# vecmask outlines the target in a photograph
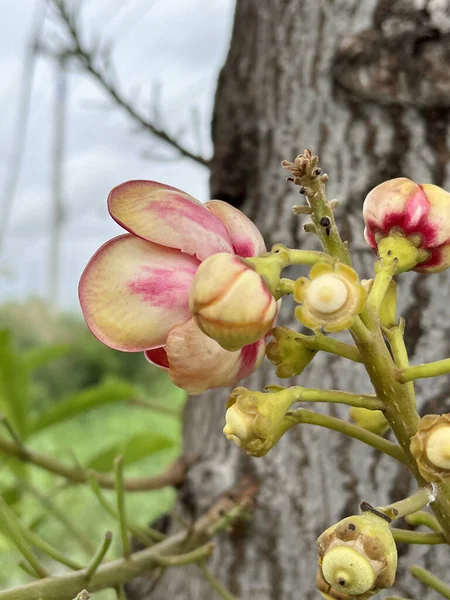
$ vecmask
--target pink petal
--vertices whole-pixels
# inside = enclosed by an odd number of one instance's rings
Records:
[[[224,349],[213,340],[202,333],[192,319],[187,322],[172,329],[168,336],[166,346],[170,377],[176,385],[184,389],[191,395],[198,395],[208,389],[219,387],[229,387],[248,375],[259,366],[264,357],[265,344],[263,340],[235,352],[230,352]]]
[[[175,250],[154,244],[131,235],[126,234],[112,239],[101,247],[89,262],[82,275],[79,286],[80,303],[87,323],[94,335],[105,344],[113,348],[125,351],[139,351],[163,345],[170,330],[175,326],[189,319],[188,294],[191,283],[199,263],[195,258]]]
[[[129,231],[142,238],[161,245],[178,249],[185,253],[197,256],[201,260],[212,254],[219,252],[234,252],[226,229],[222,222],[217,218],[198,201],[186,193],[173,187],[152,181],[136,180],[123,183],[112,190],[108,198],[108,207],[111,215],[116,222]]]
[[[235,252],[238,256],[246,258],[247,257],[258,256],[266,252],[266,247],[262,236],[260,232],[253,222],[249,219],[239,210],[227,203],[219,200],[212,200],[205,203],[205,205],[225,226],[231,239]]]

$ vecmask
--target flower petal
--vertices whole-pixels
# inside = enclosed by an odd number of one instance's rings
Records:
[[[219,387],[228,387],[247,376],[260,365],[264,357],[265,344],[264,339],[233,353],[224,349],[216,342],[202,333],[192,318],[187,322],[172,329],[167,338],[166,349],[169,365],[170,377],[176,385],[184,389],[191,395],[197,395],[208,389]]]
[[[266,247],[262,235],[254,223],[239,210],[226,202],[218,200],[212,200],[205,203],[205,206],[223,223],[227,230],[234,248],[235,253],[239,256],[245,258],[254,256],[258,256],[266,252]]]
[[[95,336],[105,344],[113,348],[125,351],[141,351],[149,348],[163,345],[169,332],[174,326],[184,322],[191,317],[188,305],[188,291],[199,263],[195,258],[175,250],[154,244],[131,235],[126,234],[112,239],[100,248],[87,265],[80,280],[79,291],[80,301],[86,322]]]
[[[158,367],[168,370],[169,366],[167,355],[165,347],[161,346],[156,348],[145,350],[145,358],[151,363]]]
[[[108,206],[110,214],[117,223],[135,235],[160,245],[178,249],[185,253],[197,256],[201,260],[212,254],[219,252],[234,252],[225,226],[204,205],[188,194],[176,188],[152,181],[135,180],[126,182],[114,188],[110,193],[108,199]]]

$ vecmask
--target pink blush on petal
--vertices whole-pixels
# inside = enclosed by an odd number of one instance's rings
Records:
[[[240,362],[241,362],[239,370],[237,374],[236,379],[238,381],[248,376],[254,369],[258,356],[261,342],[262,344],[265,341],[260,340],[254,343],[243,347],[240,352]]]
[[[142,267],[140,277],[132,281],[128,282],[128,289],[134,294],[141,296],[145,302],[149,303],[153,306],[171,309],[188,306],[188,296],[189,288],[196,270],[187,268],[179,268],[175,271],[172,269],[164,268]]]
[[[245,240],[240,242],[233,241],[233,247],[237,255],[243,258],[246,258],[255,256],[255,250],[254,246],[251,241]]]
[[[408,200],[405,213],[405,230],[410,231],[414,228],[417,228],[420,224],[428,215],[430,208],[430,204],[424,192],[420,187],[415,194]]]
[[[155,201],[147,207],[149,211],[157,211],[159,216],[167,219],[167,221],[174,220],[176,223],[180,218],[184,218],[199,225],[206,231],[212,231],[228,243],[230,243],[230,239],[226,229],[219,219],[203,206],[180,197],[174,192],[173,199],[169,193],[166,199]]]

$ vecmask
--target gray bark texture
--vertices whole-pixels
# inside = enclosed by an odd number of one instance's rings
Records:
[[[301,218],[292,215],[291,206],[303,200],[286,182],[280,163],[309,148],[320,155],[322,168],[329,174],[329,197],[341,201],[336,213],[343,238],[349,241],[360,277],[369,278],[374,258],[363,243],[361,210],[364,197],[373,186],[391,177],[406,176],[420,182],[432,182],[450,189],[449,156],[450,57],[450,1],[441,0],[238,0],[230,51],[219,78],[213,122],[214,157],[211,173],[212,197],[225,199],[242,209],[260,227],[268,247],[276,242],[299,248],[317,248],[315,237],[303,232]],[[249,458],[222,435],[228,390],[218,390],[190,399],[186,408],[185,451],[200,457],[179,497],[179,510],[188,518],[195,518],[244,473],[257,477],[261,486],[252,520],[219,538],[210,566],[220,581],[241,600],[311,600],[320,598],[315,586],[317,536],[332,523],[357,511],[362,498],[377,506],[398,500],[415,489],[407,471],[392,460],[336,433],[306,425],[291,430],[265,458]],[[448,273],[429,276],[406,274],[401,276],[400,313],[407,319],[407,342],[412,364],[450,356],[450,282]],[[168,571],[154,589],[152,582],[142,580],[129,587],[131,600],[214,600],[219,597],[195,567]],[[408,598],[434,600],[439,597],[413,580],[406,567],[418,562],[450,583],[450,553],[448,547],[411,547],[399,545],[400,563],[396,586],[391,592]],[[296,382],[302,385],[371,393],[368,379],[362,367],[320,353]],[[449,377],[417,382],[421,414],[450,411]],[[281,383],[268,363],[244,384],[257,390],[269,383]],[[292,304],[286,299],[279,320],[292,325]],[[315,409],[346,418],[346,409],[319,404]]]

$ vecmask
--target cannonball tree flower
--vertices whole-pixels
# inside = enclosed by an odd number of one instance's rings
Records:
[[[360,282],[357,274],[352,268],[341,263],[337,263],[333,266],[325,263],[318,263],[310,270],[309,278],[301,277],[294,284],[294,300],[302,305],[295,309],[295,316],[303,325],[313,330],[323,329],[328,332],[343,331],[351,326],[355,315],[359,314],[364,308],[367,295],[366,291]]]
[[[167,369],[173,382],[191,394],[198,394],[210,388],[229,386],[246,377],[259,366],[264,357],[265,345],[264,337],[233,352],[226,350],[200,330],[192,317],[188,301],[190,288],[196,272],[202,261],[217,253],[227,253],[245,258],[261,255],[266,249],[261,234],[253,223],[241,212],[225,202],[213,200],[203,204],[188,194],[176,188],[152,181],[137,180],[123,183],[112,190],[108,198],[108,208],[112,218],[128,232],[105,243],[90,260],[82,275],[79,286],[79,297],[86,323],[96,337],[108,347],[127,352],[144,352],[147,359],[159,367]]]
[[[423,273],[443,272],[450,264],[450,194],[439,187],[431,184],[417,184],[405,177],[390,180],[379,185],[369,192],[364,202],[363,213],[365,224],[364,236],[367,242],[381,258],[394,257],[398,259],[397,273],[413,270]]]

